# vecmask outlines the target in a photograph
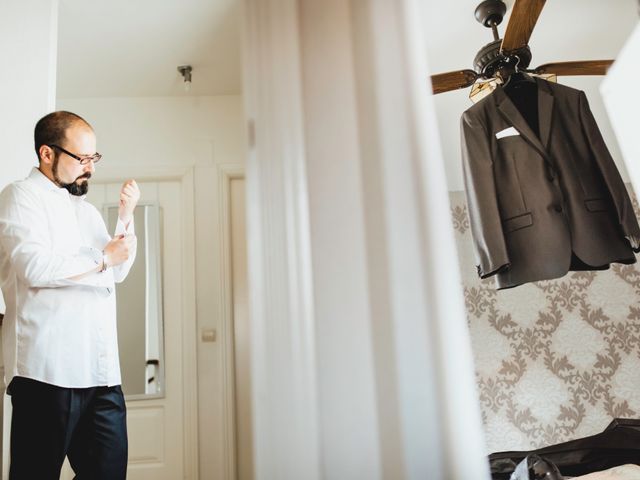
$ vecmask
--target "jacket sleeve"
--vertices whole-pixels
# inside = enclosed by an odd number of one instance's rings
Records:
[[[618,221],[626,238],[635,252],[640,252],[640,229],[625,185],[603,138],[591,111],[585,93],[581,91],[579,95],[579,109],[582,128],[611,197],[616,210]]]
[[[510,262],[502,228],[502,224],[497,201],[492,158],[490,144],[490,139],[483,124],[468,111],[463,114],[461,121],[461,135],[463,170],[466,196],[469,212],[469,217],[476,257],[478,275],[483,279],[510,268]]]

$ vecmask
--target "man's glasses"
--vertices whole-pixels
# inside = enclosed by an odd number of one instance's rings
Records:
[[[83,157],[76,155],[57,145],[51,143],[50,147],[55,148],[75,159],[82,165],[85,165],[92,161],[95,165],[97,163],[102,159],[102,155],[96,152],[94,155],[88,156]]]

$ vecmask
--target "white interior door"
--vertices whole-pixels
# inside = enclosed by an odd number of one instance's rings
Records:
[[[163,398],[127,400],[127,418],[129,446],[128,480],[175,480],[184,478],[183,387],[182,291],[183,285],[181,256],[185,249],[182,222],[182,194],[180,182],[175,181],[161,182],[139,182],[142,195],[140,202],[158,204],[161,209],[161,225],[163,297],[165,394]],[[121,182],[104,184],[92,184],[88,198],[101,212],[103,205],[118,203]],[[61,478],[65,480],[73,478],[73,473],[66,461]],[[143,225],[136,225],[137,230]]]
[[[230,207],[232,284],[234,335],[235,395],[236,429],[236,464],[237,480],[254,480],[253,469],[251,391],[249,335],[247,259],[245,205],[245,180],[240,178],[233,178],[230,182]]]

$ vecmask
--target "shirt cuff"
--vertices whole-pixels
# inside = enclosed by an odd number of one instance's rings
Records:
[[[133,215],[129,223],[125,228],[125,226],[124,222],[118,217],[115,233],[116,236],[124,234],[125,235],[135,234],[134,221]]]
[[[104,288],[113,288],[113,280],[110,275],[105,275],[105,272],[94,272],[86,275],[82,278],[73,280],[68,278],[62,281],[62,286],[80,286]],[[80,247],[80,253],[84,256],[90,258],[94,265],[94,267],[101,265],[103,257],[102,251],[92,247]]]

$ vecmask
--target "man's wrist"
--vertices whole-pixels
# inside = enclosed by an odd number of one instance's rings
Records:
[[[131,214],[119,214],[119,218],[121,222],[125,225],[125,228],[129,224],[133,217]]]

